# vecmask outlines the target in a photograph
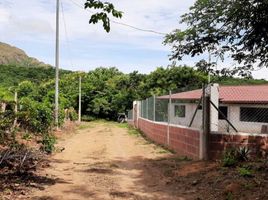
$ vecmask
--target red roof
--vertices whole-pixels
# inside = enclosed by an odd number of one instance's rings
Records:
[[[225,103],[268,103],[268,85],[246,85],[244,86],[220,86],[219,88],[220,102]],[[198,89],[200,90],[194,90],[186,92],[178,93],[172,95],[172,99],[185,100],[196,100],[200,99],[202,93],[202,89]],[[170,95],[165,96],[158,97],[161,99],[168,99]]]

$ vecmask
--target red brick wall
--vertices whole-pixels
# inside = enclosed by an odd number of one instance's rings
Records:
[[[170,129],[170,145],[171,149],[174,149],[178,154],[183,156],[187,156],[194,159],[199,159],[200,143],[200,132],[197,130],[195,130],[187,128],[177,127],[171,126]]]
[[[209,151],[209,155],[211,159],[217,159],[221,158],[223,153],[226,148],[231,147],[241,147],[245,146],[250,148],[252,154],[256,155],[257,154],[261,153],[268,152],[268,135],[266,136],[261,136],[243,135],[235,134],[237,135],[230,134],[232,135],[220,134],[216,133],[218,134],[211,134],[210,136]]]
[[[168,146],[167,139],[167,135],[168,129],[167,125],[158,123],[155,123],[151,121],[139,118],[139,129],[149,138],[157,143],[167,146],[172,149],[178,154],[182,156],[186,156],[195,159],[199,159],[199,151],[200,147],[199,143],[200,137],[200,132],[197,130],[175,126],[170,126],[170,137],[169,144]]]

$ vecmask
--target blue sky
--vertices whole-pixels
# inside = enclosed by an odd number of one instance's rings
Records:
[[[60,63],[61,68],[72,70],[79,70],[88,71],[100,66],[106,67],[115,66],[124,72],[130,72],[136,70],[142,73],[148,73],[159,66],[166,66],[172,62],[167,58],[170,53],[170,48],[162,44],[164,36],[151,33],[138,31],[124,26],[112,23],[111,26],[111,32],[107,34],[103,29],[101,25],[89,25],[88,21],[91,13],[81,8],[85,0],[61,0],[63,7],[67,31],[65,31],[62,11],[60,17],[61,40]],[[54,65],[55,29],[55,0],[29,0],[25,1],[17,0],[1,0],[0,5],[0,41],[5,42],[23,49],[27,54],[49,64]],[[133,1],[119,0],[111,0],[119,10],[124,12],[123,18],[114,20],[132,25],[140,28],[149,29],[165,33],[168,33],[177,28],[184,28],[179,24],[180,16],[185,13],[194,2],[194,0],[137,0]],[[177,64],[193,65],[198,59],[187,57]],[[266,78],[262,70],[255,73],[257,78]],[[223,66],[230,65],[230,61],[220,64]]]

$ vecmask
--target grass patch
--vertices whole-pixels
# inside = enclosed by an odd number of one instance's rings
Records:
[[[120,128],[130,128],[128,124],[126,123],[116,123],[115,125]]]
[[[95,127],[92,123],[88,122],[85,122],[81,123],[78,127],[79,131],[80,130],[91,128],[94,128]]]
[[[165,154],[169,153],[169,151],[165,149],[160,149],[160,150],[156,152],[159,154]]]

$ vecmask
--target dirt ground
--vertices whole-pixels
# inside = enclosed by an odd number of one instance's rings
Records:
[[[48,174],[49,178],[56,179],[55,185],[46,186],[43,190],[38,190],[34,192],[32,199],[53,199],[57,200],[64,199],[78,200],[85,199],[182,199],[180,196],[174,197],[171,191],[167,192],[166,189],[168,179],[161,174],[151,166],[147,164],[148,160],[161,159],[172,154],[152,144],[150,144],[141,137],[129,136],[127,128],[120,128],[113,124],[109,123],[92,123],[79,130],[77,134],[72,137],[60,142],[59,146],[65,147],[64,151],[55,155],[52,162],[51,167],[45,170],[43,174]]]
[[[230,200],[235,199],[256,199],[263,200],[268,199],[268,170],[261,167],[262,165],[255,169],[253,177],[241,177],[238,173],[236,168],[222,168],[217,162],[204,162],[192,161],[186,158],[179,157],[154,144],[153,144],[136,134],[137,132],[128,129],[115,123],[105,122],[94,122],[82,124],[76,134],[70,135],[59,141],[58,146],[59,151],[52,156],[50,164],[39,172],[23,180],[31,191],[25,193],[23,190],[10,199],[54,200],[78,200],[89,199],[104,200],[108,199],[145,200],[188,200],[226,199]]]

